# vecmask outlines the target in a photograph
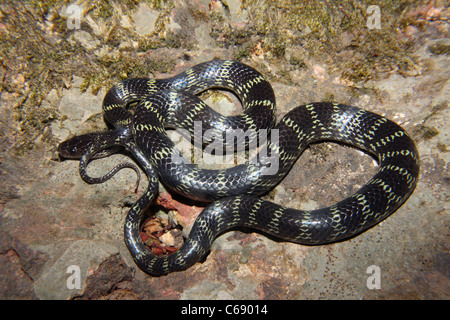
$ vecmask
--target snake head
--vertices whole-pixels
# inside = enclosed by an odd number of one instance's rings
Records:
[[[113,142],[117,135],[114,131],[108,131],[104,132],[99,132],[80,135],[64,141],[58,145],[58,152],[62,157],[70,159],[80,159],[83,155],[90,154],[94,159],[107,156],[117,152],[121,147]]]
[[[64,141],[58,145],[58,152],[62,157],[70,159],[80,159],[81,157],[89,154],[89,158],[95,159],[105,157],[117,152],[126,145],[126,143],[132,139],[132,135],[130,129],[126,127],[120,127],[113,130],[89,133],[76,136],[70,139]]]
[[[64,141],[58,145],[58,152],[62,157],[72,159],[76,159],[80,158],[85,154],[90,151],[95,147],[95,141],[93,134],[87,134],[83,135],[80,135]]]

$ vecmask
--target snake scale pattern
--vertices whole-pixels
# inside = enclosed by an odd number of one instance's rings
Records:
[[[144,271],[152,275],[162,275],[175,271],[185,270],[206,256],[215,237],[228,230],[241,227],[249,227],[287,241],[311,245],[324,244],[344,240],[359,234],[383,220],[401,206],[415,188],[419,172],[419,156],[414,143],[405,131],[395,123],[381,116],[359,108],[333,103],[313,103],[297,107],[289,112],[275,125],[275,97],[271,86],[259,72],[244,64],[233,61],[213,60],[195,66],[171,78],[161,79],[136,78],[124,80],[113,87],[106,95],[103,102],[103,115],[111,130],[86,134],[62,142],[57,149],[64,158],[80,158],[80,175],[87,183],[102,183],[126,166],[138,172],[138,168],[132,163],[122,163],[100,178],[90,177],[85,170],[90,159],[109,155],[123,148],[132,154],[148,177],[149,183],[145,192],[130,209],[125,221],[124,231],[126,244],[137,265]],[[256,197],[272,189],[283,179],[306,147],[319,141],[334,141],[358,148],[378,159],[379,169],[372,179],[353,195],[329,207],[310,211],[287,208]],[[271,165],[262,154],[256,160],[230,168],[217,170],[202,169],[183,158],[165,132],[165,128],[184,128],[193,134],[194,121],[201,121],[203,131],[212,130],[224,143],[228,130],[244,130],[263,128],[279,131],[279,140],[267,142],[268,153],[279,158],[279,166],[275,173],[267,174]],[[159,180],[170,189],[191,199],[211,202],[198,216],[187,239],[180,249],[171,255],[156,256],[149,251],[141,240],[139,232],[143,213],[149,206],[157,193]],[[213,110],[198,98],[198,94],[212,88],[220,88],[234,92],[243,104],[243,114],[236,116],[224,117]]]

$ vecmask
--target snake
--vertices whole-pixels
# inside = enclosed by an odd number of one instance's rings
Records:
[[[98,178],[89,176],[85,170],[90,159],[108,156],[123,149],[131,154],[148,177],[148,187],[128,211],[124,225],[124,238],[128,249],[138,267],[152,276],[161,276],[172,272],[186,270],[207,256],[215,239],[220,235],[232,229],[249,228],[285,241],[306,245],[322,245],[347,240],[378,224],[398,209],[408,198],[416,186],[420,169],[418,152],[414,142],[405,130],[394,122],[380,115],[357,107],[332,102],[316,102],[295,107],[276,122],[275,95],[270,83],[255,69],[241,62],[226,60],[212,60],[195,65],[172,77],[164,79],[132,78],[119,82],[106,93],[102,104],[104,121],[110,126],[108,130],[78,135],[59,144],[58,151],[63,158],[80,159],[79,171],[83,180],[89,183],[102,183],[124,168],[130,168],[138,173],[138,167],[131,163],[123,163],[115,167],[107,174]],[[370,180],[352,195],[330,206],[312,210],[302,210],[286,207],[260,198],[280,183],[306,148],[318,142],[334,142],[356,148],[372,156],[378,163],[378,170]],[[172,191],[191,199],[209,203],[196,219],[187,238],[177,252],[164,255],[155,255],[147,249],[140,236],[140,227],[145,211],[150,207],[159,191],[159,182]],[[278,134],[268,139],[255,157],[245,163],[222,169],[204,169],[183,156],[167,133],[167,128],[185,128],[189,135],[194,135],[196,123],[201,125],[203,147],[214,142],[226,147],[235,146],[241,141],[250,141],[259,130]],[[223,116],[201,100],[200,93],[212,89],[228,90],[239,98],[243,111],[240,115]],[[244,137],[237,135],[229,135],[238,132],[243,133]]]

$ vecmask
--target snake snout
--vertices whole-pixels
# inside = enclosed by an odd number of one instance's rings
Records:
[[[92,146],[92,138],[90,134],[85,134],[87,135],[76,136],[70,139],[64,141],[58,145],[58,152],[62,157],[72,159],[77,158],[81,158],[83,154],[87,152]]]

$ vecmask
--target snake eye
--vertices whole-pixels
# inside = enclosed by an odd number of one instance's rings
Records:
[[[77,146],[71,143],[72,139],[71,139],[63,142],[58,145],[58,153],[62,156],[66,158],[73,158],[77,153]]]
[[[70,148],[69,151],[72,155],[76,155],[77,153],[77,149],[78,151],[77,146],[74,146]]]

